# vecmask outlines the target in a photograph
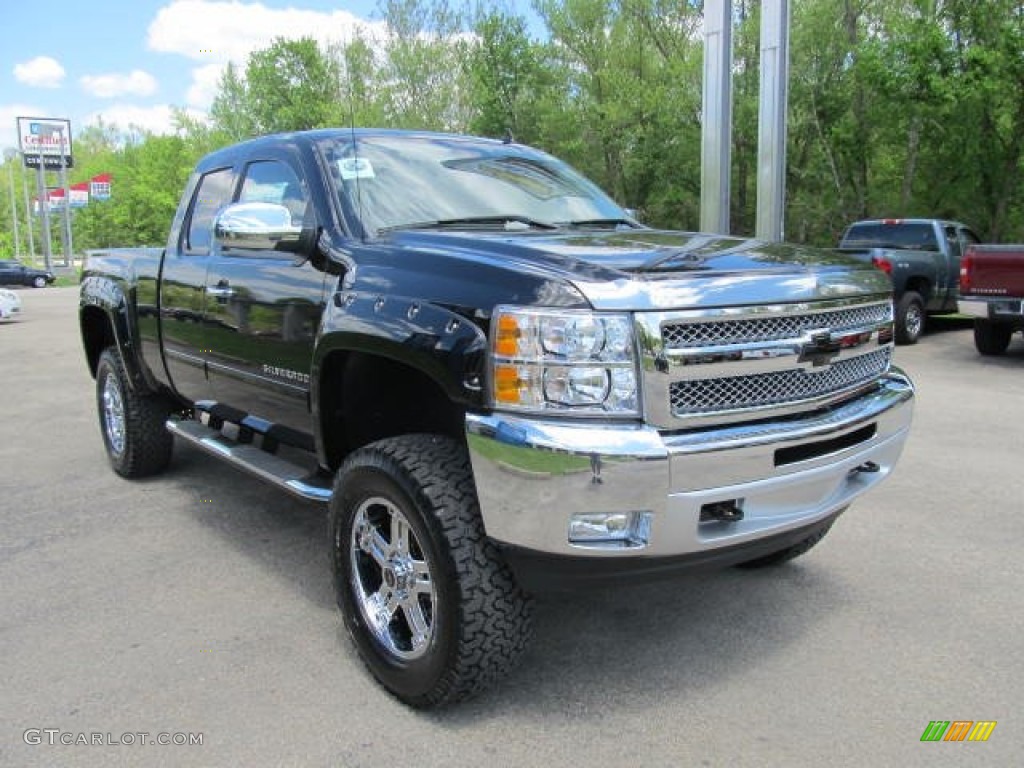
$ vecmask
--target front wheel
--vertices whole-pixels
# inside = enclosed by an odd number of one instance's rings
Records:
[[[525,649],[531,633],[531,600],[520,588],[495,547],[484,534],[468,458],[464,447],[449,438],[429,435],[409,435],[378,441],[355,452],[339,470],[330,506],[329,525],[336,593],[349,635],[369,671],[391,693],[409,705],[420,708],[452,704],[482,690],[511,670]]]
[[[115,348],[106,348],[101,355],[96,370],[97,400],[100,427],[108,457],[115,472],[125,477],[134,478],[155,474],[165,469],[170,461],[173,447],[173,436],[167,431],[165,423],[172,409],[168,400],[158,395],[143,394],[131,387],[120,357]]]
[[[981,354],[987,356],[997,356],[1005,353],[1010,343],[1013,331],[1013,327],[1009,324],[980,319],[975,319],[974,326],[974,338],[977,351]]]
[[[905,345],[911,345],[917,343],[924,330],[925,324],[925,316],[924,301],[919,293],[912,291],[906,291],[897,303],[895,309],[895,339],[898,344]]]
[[[47,283],[46,278],[42,276],[37,276],[33,279],[32,283],[35,288],[44,288]]]
[[[791,546],[758,558],[741,563],[737,567],[745,569],[753,569],[780,565],[804,554],[814,547],[827,535],[833,523],[829,522],[826,526],[820,529],[813,534]]]

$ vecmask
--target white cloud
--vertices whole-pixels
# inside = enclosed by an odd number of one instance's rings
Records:
[[[39,56],[28,61],[16,64],[13,71],[16,79],[20,82],[31,86],[45,88],[59,88],[66,74],[62,65],[52,57],[44,56]]]
[[[150,96],[158,90],[158,84],[155,78],[147,72],[140,70],[134,70],[129,73],[111,73],[99,75],[87,75],[80,78],[81,87],[88,93],[99,98],[113,98],[125,95]]]
[[[176,132],[173,122],[173,110],[171,106],[166,104],[147,107],[125,104],[116,104],[91,114],[85,118],[84,123],[88,125],[101,120],[106,124],[115,126],[123,131],[136,127],[157,134],[172,134]],[[194,118],[205,121],[206,117],[204,113],[194,110],[185,110],[188,114]]]
[[[186,103],[200,109],[205,109],[209,107],[218,91],[218,85],[226,64],[207,64],[193,70],[193,81],[186,94]]]
[[[382,22],[370,22],[344,10],[324,12],[293,8],[273,9],[257,2],[242,2],[238,0],[174,0],[159,11],[148,29],[148,47],[155,51],[178,54],[204,64],[193,70],[193,81],[187,93],[187,103],[196,108],[207,109],[216,93],[217,84],[226,64],[231,62],[243,69],[250,53],[270,46],[275,38],[293,39],[307,36],[315,39],[322,45],[350,41],[358,34],[372,41],[386,38],[386,25]]]
[[[9,148],[18,148],[19,142],[16,117],[35,117],[46,116],[46,112],[42,107],[22,104],[5,104],[0,106],[0,151]]]
[[[351,40],[358,31],[368,35],[384,32],[384,22],[369,22],[343,10],[323,12],[293,8],[271,9],[260,3],[212,0],[175,0],[158,12],[148,31],[148,45],[151,50],[180,54],[198,61],[225,63],[229,61],[243,64],[250,51],[268,47],[278,36],[288,39],[309,36],[324,44]]]

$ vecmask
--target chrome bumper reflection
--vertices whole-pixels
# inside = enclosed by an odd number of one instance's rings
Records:
[[[912,416],[913,385],[900,371],[894,371],[873,391],[831,409],[799,418],[664,435],[647,425],[551,421],[501,414],[467,415],[467,438],[487,535],[503,543],[541,552],[612,557],[637,554],[636,550],[589,549],[568,543],[568,526],[572,515],[587,512],[637,512],[651,515],[650,541],[641,553],[652,556],[684,554],[748,541],[814,522],[838,510],[888,475],[902,451]],[[745,519],[732,523],[700,523],[700,507],[741,498]],[[865,473],[856,470],[870,461],[879,466],[877,472]]]

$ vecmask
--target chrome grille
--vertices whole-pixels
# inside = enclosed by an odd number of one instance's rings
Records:
[[[803,401],[840,392],[876,379],[889,368],[892,348],[886,347],[864,355],[840,361],[822,371],[796,369],[762,374],[721,378],[685,380],[672,383],[669,388],[671,409],[674,416],[746,409]]]
[[[794,315],[770,315],[732,320],[718,320],[699,322],[679,322],[665,324],[662,328],[662,337],[667,349],[683,349],[699,347],[749,343],[799,338],[809,331],[825,328],[835,332],[874,327],[891,319],[891,307],[887,302],[869,305],[845,308],[823,312]]]

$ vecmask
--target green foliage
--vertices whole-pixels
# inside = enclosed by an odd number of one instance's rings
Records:
[[[163,242],[181,188],[197,158],[218,147],[267,132],[346,125],[448,130],[514,138],[566,159],[655,226],[695,228],[699,212],[702,66],[701,3],[694,0],[533,0],[543,30],[532,32],[529,22],[500,0],[481,0],[466,14],[445,0],[386,0],[381,5],[388,32],[321,49],[312,39],[279,40],[223,73],[207,124],[178,114],[178,136],[160,137],[100,124],[77,137],[74,182],[105,171],[114,175],[114,199],[75,213],[75,235],[78,248]],[[1024,240],[1024,14],[1015,0],[791,0],[791,60],[786,229],[789,240],[832,246],[846,223],[863,216],[943,216],[965,220],[990,239]],[[756,200],[760,0],[734,0],[735,35],[732,229],[741,235],[752,232]],[[9,192],[0,195],[0,248],[11,241]]]

